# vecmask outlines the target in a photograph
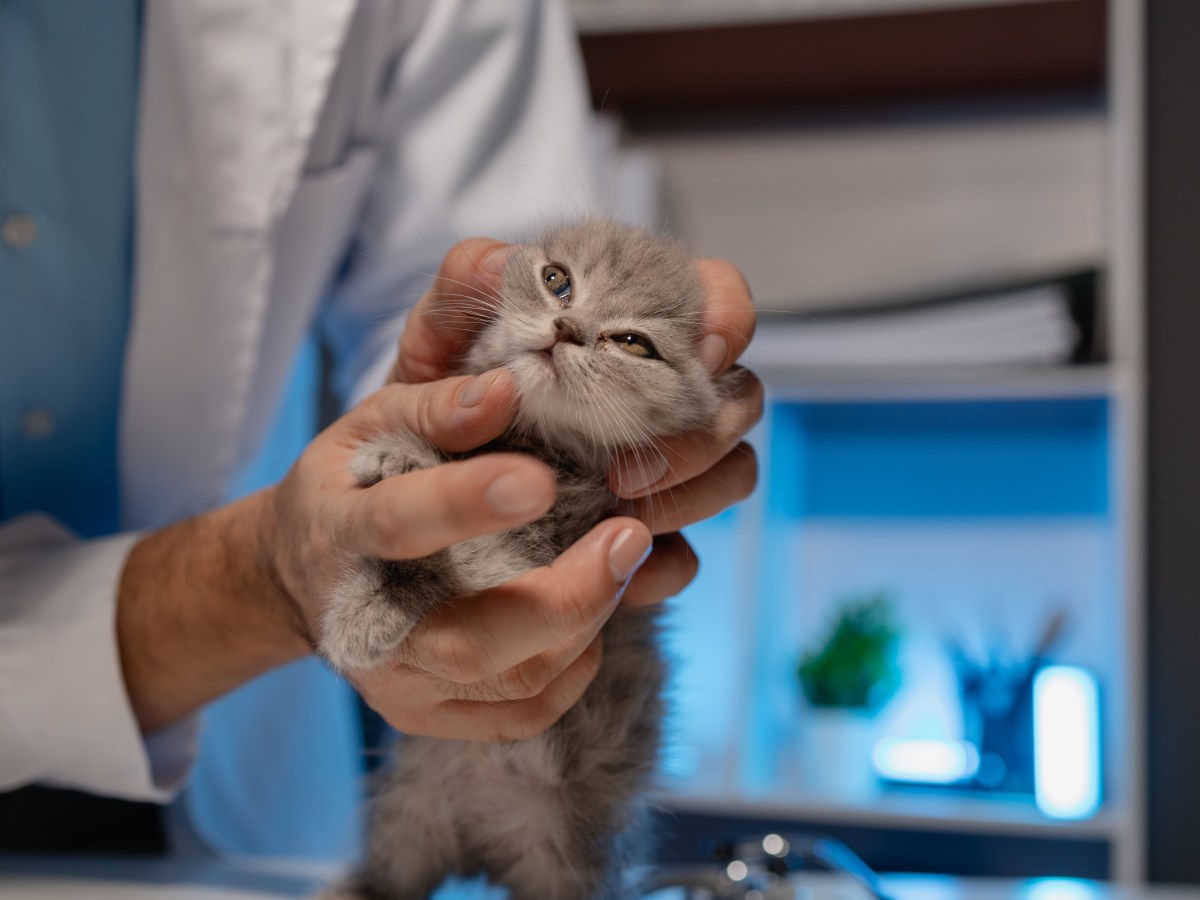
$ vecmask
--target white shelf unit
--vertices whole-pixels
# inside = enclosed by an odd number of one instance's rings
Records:
[[[1144,878],[1142,466],[1145,383],[1142,350],[1140,143],[1141,0],[1109,0],[1109,102],[1097,117],[1042,118],[989,132],[948,120],[912,129],[843,127],[806,133],[756,132],[634,136],[634,146],[659,156],[672,223],[702,253],[740,261],[770,308],[802,309],[884,296],[889,273],[865,271],[874,257],[896,257],[900,297],[967,284],[972,271],[987,282],[1005,271],[1018,278],[1054,268],[1042,240],[1025,240],[1052,220],[1060,267],[1093,264],[1103,271],[1108,354],[1102,365],[1056,368],[808,372],[783,358],[759,361],[772,409],[807,404],[1102,400],[1106,405],[1109,507],[1105,517],[1113,554],[1102,574],[1111,579],[1111,605],[1102,611],[1106,633],[1105,805],[1084,821],[1058,821],[1042,815],[1029,799],[888,792],[868,802],[841,801],[813,794],[777,771],[766,776],[767,787],[747,783],[744,741],[764,713],[747,700],[756,689],[753,661],[763,651],[763,573],[757,564],[768,524],[765,490],[709,527],[710,553],[700,548],[706,576],[678,605],[700,607],[679,637],[680,656],[701,650],[726,657],[691,669],[732,672],[732,683],[699,685],[716,712],[706,723],[704,709],[683,710],[700,741],[683,751],[690,775],[669,783],[661,799],[668,810],[982,835],[1095,839],[1108,842],[1112,877],[1131,882]],[[862,2],[727,4],[574,0],[586,33],[697,27],[971,5],[974,0],[916,3]],[[927,253],[918,267],[889,249],[889,228],[904,243],[918,231],[927,246],[940,232],[956,250],[942,258]],[[1026,199],[1059,198],[1059,209],[1021,221],[1019,189],[1006,189],[1025,172]],[[754,438],[768,490],[774,462],[768,453],[773,425],[771,410]],[[881,184],[890,138],[910,182]],[[802,272],[807,258],[818,271],[819,290],[789,290],[788,272]],[[876,245],[857,249],[865,265],[853,268],[854,250],[844,242],[864,233]],[[754,179],[771,180],[771,165],[782,163],[775,190],[755,194]],[[839,164],[818,191],[813,167]],[[923,138],[940,145],[940,163],[929,166]],[[797,232],[813,240],[818,249],[787,246]],[[979,141],[1004,148],[981,162]],[[739,195],[733,222],[724,221],[722,208]],[[869,175],[856,193],[855,158]],[[855,222],[875,224],[880,216],[890,217],[888,227],[857,228]],[[760,234],[752,226],[765,210],[768,228]],[[933,196],[933,213],[912,203]],[[835,294],[840,279],[854,282],[844,295]],[[1008,166],[1024,146],[1030,152],[1015,166]],[[704,620],[707,637],[695,634],[696,620]],[[980,190],[964,192],[964,176]]]

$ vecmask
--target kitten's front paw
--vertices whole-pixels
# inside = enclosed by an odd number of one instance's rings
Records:
[[[333,592],[324,618],[320,646],[321,651],[338,670],[347,671],[374,667],[388,660],[417,623],[417,618],[388,592],[382,562],[363,559],[361,569],[344,579]]]
[[[362,486],[372,486],[385,478],[434,465],[439,461],[437,454],[428,444],[416,436],[404,433],[394,433],[383,435],[360,446],[351,461],[350,469],[357,483]]]

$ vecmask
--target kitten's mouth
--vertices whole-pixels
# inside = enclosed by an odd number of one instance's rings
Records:
[[[553,366],[555,363],[555,353],[561,342],[552,338],[549,342],[539,347],[533,347],[528,352],[532,355]]]
[[[556,365],[554,357],[554,348],[557,344],[552,344],[546,347],[527,351],[527,355],[536,360],[540,364],[544,365],[552,372],[556,379],[559,377],[559,367]]]

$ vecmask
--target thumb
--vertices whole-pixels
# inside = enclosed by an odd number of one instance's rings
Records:
[[[513,245],[487,238],[471,238],[458,243],[448,252],[434,281],[410,313],[400,344],[398,358],[392,374],[392,380],[412,383],[436,380],[452,374],[463,351],[493,314],[498,302],[502,275]]]

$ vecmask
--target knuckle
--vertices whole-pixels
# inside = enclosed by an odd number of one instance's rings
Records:
[[[556,610],[563,626],[570,633],[581,631],[595,619],[599,608],[606,606],[597,587],[590,588],[581,582],[570,581],[562,586],[556,605]]]
[[[378,546],[385,546],[391,548],[393,552],[391,556],[404,544],[403,530],[395,519],[391,504],[376,502],[368,505],[365,516],[365,525],[373,539],[372,543]]]
[[[416,433],[423,437],[428,437],[436,433],[437,424],[439,419],[439,411],[438,402],[441,397],[440,385],[427,387],[420,392],[414,411],[414,424]]]
[[[423,655],[426,668],[441,678],[459,685],[475,684],[485,680],[488,674],[476,649],[465,636],[456,633],[442,636],[428,642]]]
[[[372,424],[381,424],[387,420],[389,410],[395,410],[406,402],[408,390],[406,385],[398,383],[389,383],[362,400],[356,410],[366,416]]]
[[[603,657],[602,640],[596,639],[585,649],[578,662],[581,676],[585,685],[590,684],[599,671]]]
[[[506,672],[502,678],[500,692],[504,699],[513,700],[528,700],[540,696],[552,682],[555,674],[553,664],[542,655],[525,661]]]

